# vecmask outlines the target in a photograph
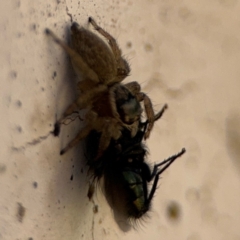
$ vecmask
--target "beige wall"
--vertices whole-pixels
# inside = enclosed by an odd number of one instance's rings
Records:
[[[183,1],[167,0],[111,1],[26,1],[15,0],[0,2],[0,54],[1,98],[0,153],[0,239],[30,239],[39,240],[112,239],[177,240],[181,239],[192,240],[240,240],[240,235],[240,105],[240,3],[236,0],[187,0]],[[63,156],[59,156],[59,151],[74,135],[79,125],[78,120],[64,128],[59,139],[49,134],[56,119],[74,98],[73,72],[66,54],[44,35],[44,29],[48,27],[65,40],[71,22],[65,8],[73,15],[74,21],[86,26],[88,16],[93,16],[97,22],[116,37],[124,53],[130,61],[132,70],[131,75],[126,81],[138,80],[152,100],[157,111],[164,103],[168,103],[169,108],[162,119],[155,126],[154,131],[147,143],[150,151],[149,162],[158,162],[186,147],[187,153],[164,173],[157,192],[149,218],[135,230],[121,231],[101,192],[94,197],[94,202],[100,207],[95,215],[92,210],[93,205],[87,198],[87,182],[83,151],[81,146],[72,150]],[[180,209],[179,218],[173,219],[167,215],[168,206],[174,201]]]

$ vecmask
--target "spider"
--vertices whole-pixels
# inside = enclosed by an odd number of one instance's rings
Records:
[[[154,123],[154,112],[150,98],[145,93],[141,92],[141,86],[136,82],[132,82],[125,84],[120,83],[130,74],[130,68],[127,60],[123,58],[121,51],[115,39],[109,33],[104,30],[95,22],[93,18],[89,17],[89,22],[99,34],[103,36],[107,41],[108,45],[98,36],[92,32],[80,26],[75,22],[71,25],[71,34],[72,48],[61,40],[50,30],[46,28],[46,34],[51,36],[56,43],[58,44],[67,52],[71,59],[73,67],[77,74],[83,79],[78,84],[78,88],[82,94],[68,107],[61,118],[56,122],[55,127],[54,134],[58,136],[61,123],[73,113],[82,109],[88,109],[85,117],[86,125],[77,135],[65,148],[61,150],[60,154],[63,154],[78,143],[77,142],[85,138],[93,129],[101,133],[97,158],[100,157],[110,144],[111,139],[117,140],[121,137],[123,128],[128,129],[131,133],[132,138],[137,134],[139,121],[142,114],[142,109],[140,102],[144,103],[145,112],[148,122],[148,126],[144,136],[144,140],[148,138],[153,127]]]

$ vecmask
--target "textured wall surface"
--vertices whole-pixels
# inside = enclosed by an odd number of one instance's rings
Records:
[[[50,240],[106,239],[197,240],[240,240],[240,106],[240,20],[239,16],[240,4],[238,0],[170,0],[108,1],[104,0],[90,1],[63,0],[47,1],[13,0],[0,2],[0,50],[1,102],[0,109],[1,123],[0,154],[0,239],[7,240],[45,239]],[[46,27],[52,29],[58,36],[67,41],[69,34],[70,18],[68,12],[73,15],[73,20],[87,27],[87,16],[93,16],[98,23],[117,38],[118,42],[131,65],[132,71],[126,82],[136,80],[140,82],[143,90],[152,98],[156,112],[166,102],[170,108],[157,123],[151,136],[147,143],[149,151],[148,161],[152,163],[160,161],[177,152],[184,146],[188,152],[173,164],[162,176],[149,218],[145,219],[136,229],[125,229],[116,221],[101,191],[93,198],[98,207],[98,213],[93,212],[94,204],[87,199],[88,181],[82,144],[60,157],[59,151],[74,135],[81,126],[78,120],[63,128],[59,138],[54,138],[50,133],[56,120],[75,97],[74,73],[67,55],[43,33]]]

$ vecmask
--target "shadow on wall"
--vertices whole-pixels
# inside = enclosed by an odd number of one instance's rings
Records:
[[[228,153],[234,164],[240,175],[240,114],[238,113],[232,113],[234,114],[229,115],[226,120],[226,142]]]
[[[49,182],[48,198],[45,204],[48,204],[49,214],[58,219],[54,223],[58,229],[60,224],[69,225],[74,233],[80,231],[83,235],[84,224],[92,215],[91,210],[92,206],[87,197],[87,191],[88,185],[86,179],[87,171],[86,160],[82,142],[81,141],[75,146],[63,155],[60,155],[60,152],[79,131],[82,127],[82,123],[78,117],[74,117],[65,123],[61,125],[60,133],[58,137],[60,141],[59,148],[54,150],[57,154],[55,161],[56,163],[54,171],[55,175],[51,178],[53,182]],[[77,97],[77,83],[80,79],[75,75],[72,65],[68,56],[64,51],[49,38],[49,45],[56,51],[62,51],[66,56],[65,60],[63,59],[64,63],[60,63],[65,67],[61,70],[61,74],[56,72],[54,77],[58,76],[57,82],[59,81],[56,85],[60,87],[53,92],[56,92],[55,114],[56,118],[55,121],[61,117],[67,106],[71,104]],[[49,56],[50,61],[56,61],[56,58],[52,52]],[[69,36],[69,28],[66,28],[65,36]],[[79,116],[77,112],[75,116]],[[51,125],[54,126],[55,122]],[[54,138],[53,134],[51,137]]]

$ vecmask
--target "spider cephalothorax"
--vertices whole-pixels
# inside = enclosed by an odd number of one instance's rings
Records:
[[[88,109],[86,116],[86,125],[79,133],[61,152],[62,154],[75,145],[80,140],[84,138],[93,130],[101,133],[98,158],[106,150],[110,143],[111,139],[116,140],[120,138],[123,128],[130,130],[132,138],[136,134],[139,122],[142,112],[142,108],[139,102],[143,102],[147,120],[148,120],[148,126],[144,136],[145,139],[148,138],[153,127],[154,121],[154,113],[151,101],[147,95],[141,91],[140,85],[136,82],[131,82],[127,84],[120,83],[128,76],[130,69],[128,62],[124,59],[115,39],[98,25],[91,17],[88,22],[92,24],[96,31],[106,39],[109,45],[108,45],[98,36],[92,32],[80,26],[76,23],[73,23],[71,29],[71,37],[72,47],[70,47],[54,35],[54,33],[47,28],[46,32],[58,44],[69,54],[75,71],[81,76],[82,80],[78,84],[78,88],[81,92],[79,96],[67,109],[61,118],[55,124],[56,129],[60,130],[60,124],[71,114],[82,109]],[[55,135],[60,131],[54,131]]]

